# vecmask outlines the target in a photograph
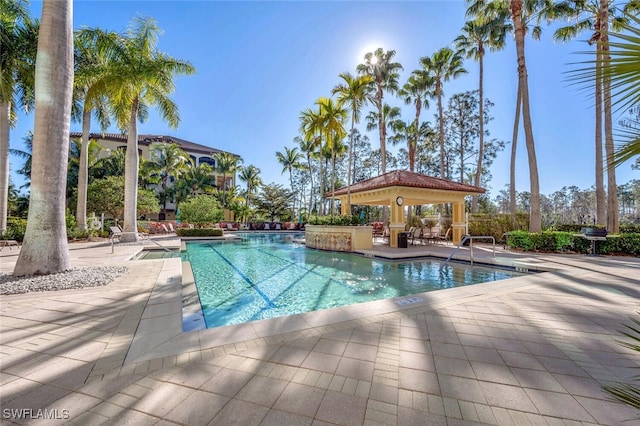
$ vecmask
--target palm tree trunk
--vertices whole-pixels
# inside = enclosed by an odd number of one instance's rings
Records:
[[[70,269],[70,261],[67,242],[65,215],[65,201],[71,104],[73,85],[73,69],[74,65],[73,52],[72,12],[73,8],[71,0],[43,0],[42,16],[38,40],[38,52],[36,60],[35,83],[35,122],[34,129],[30,202],[27,226],[24,241],[14,271],[14,276],[50,274],[64,271]]]
[[[528,155],[530,182],[530,191],[531,195],[530,206],[529,232],[542,232],[541,220],[540,199],[539,180],[536,155],[535,150],[535,145],[532,128],[529,100],[528,81],[524,49],[524,43],[525,31],[521,16],[522,0],[512,0],[511,2],[517,52],[517,56],[519,79],[522,92],[523,114],[525,137]]]
[[[445,164],[444,135],[444,122],[443,115],[442,96],[440,87],[442,83],[438,82],[436,83],[437,87],[438,105],[439,127],[439,134],[440,156],[440,177],[444,179],[445,177]]]
[[[315,197],[313,192],[314,188],[313,179],[313,174],[311,168],[311,159],[310,155],[307,155],[307,159],[309,171],[310,185],[310,194],[309,201],[308,214],[308,218],[310,218],[311,217],[314,200]]]
[[[7,226],[8,204],[9,172],[9,142],[10,138],[9,127],[10,102],[4,101],[0,103],[0,233],[6,232]]]
[[[133,242],[137,241],[137,206],[138,184],[138,174],[139,160],[137,134],[138,99],[136,99],[132,105],[129,123],[125,164],[125,186],[124,190],[125,194],[124,211],[124,231],[120,241],[127,242]]]
[[[612,233],[617,233],[619,230],[619,211],[615,168],[613,163],[614,161],[614,147],[612,119],[611,90],[611,84],[610,77],[605,75],[603,80],[604,100],[604,119],[605,141],[605,147],[607,166],[607,230]],[[607,33],[608,29],[608,9],[609,5],[608,1],[601,0],[601,9],[602,16],[601,35],[603,60],[608,61],[610,58],[609,53],[608,37]]]
[[[596,223],[604,225],[606,222],[606,206],[604,186],[604,170],[602,134],[603,126],[602,119],[603,109],[602,92],[603,88],[602,81],[602,70],[600,62],[602,59],[602,46],[597,43],[596,50],[596,74],[595,97],[595,170],[596,210]]]
[[[480,118],[479,127],[479,142],[478,159],[475,180],[475,186],[479,188],[481,181],[484,150],[484,115],[483,92],[483,76],[484,70],[482,53],[479,58],[479,114]],[[478,209],[478,195],[474,195],[472,198],[472,207],[471,209],[473,213],[477,213]],[[482,45],[480,45],[479,50],[482,51]]]
[[[76,221],[78,229],[83,230],[87,230],[87,197],[88,175],[88,164],[91,115],[91,109],[87,109],[88,105],[85,105],[83,112],[83,118],[81,142],[81,147],[79,159],[78,184],[77,189]]]
[[[347,179],[347,211],[350,216],[352,212],[351,205],[351,180],[353,148],[354,137],[355,123],[355,111],[352,116],[352,122],[350,140],[349,145],[348,156]]]
[[[335,157],[336,157],[334,149],[334,145],[332,144],[331,160],[332,160],[331,182],[331,191],[332,195],[330,201],[330,211],[332,216],[335,215],[335,199],[333,195],[335,191]]]
[[[510,163],[510,211],[512,226],[514,229],[517,223],[516,218],[517,209],[516,190],[516,162],[517,144],[522,98],[520,84],[518,82],[517,98],[512,139],[512,145]]]

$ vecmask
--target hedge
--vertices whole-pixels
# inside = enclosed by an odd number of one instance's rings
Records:
[[[218,237],[223,235],[223,230],[220,228],[180,228],[176,229],[177,236],[190,237]]]
[[[592,245],[591,241],[570,232],[551,231],[539,233],[531,233],[524,231],[514,231],[509,233],[507,240],[509,247],[526,251],[563,252],[590,253]],[[596,254],[602,254],[623,255],[640,256],[640,233],[625,233],[614,236],[610,236],[604,241],[596,241]]]

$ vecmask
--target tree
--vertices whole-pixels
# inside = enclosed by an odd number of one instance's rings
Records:
[[[455,78],[467,72],[463,67],[463,60],[460,54],[447,47],[437,50],[431,57],[424,57],[419,60],[425,72],[435,82],[435,88],[434,93],[437,98],[438,102],[439,132],[440,152],[440,177],[445,179],[444,125],[443,108],[442,104],[443,92],[443,84],[453,78]]]
[[[193,224],[198,228],[202,228],[208,224],[220,222],[224,217],[223,211],[220,205],[213,196],[201,194],[196,196],[181,204],[180,209],[181,221],[188,223]]]
[[[175,143],[153,143],[150,147],[150,163],[161,185],[160,198],[163,213],[166,218],[166,204],[169,193],[168,188],[169,179],[175,179],[181,176],[186,170],[190,161],[190,156]]]
[[[7,230],[7,215],[9,179],[9,166],[10,128],[16,124],[16,107],[20,106],[27,112],[31,109],[33,102],[33,82],[37,43],[38,23],[31,20],[28,15],[27,8],[27,2],[22,0],[2,0],[0,14],[0,68],[2,77],[0,79],[0,234]]]
[[[299,117],[300,125],[300,130],[304,144],[301,143],[301,149],[306,155],[310,166],[311,157],[318,156],[322,146],[322,130],[321,115],[319,107],[315,110],[308,108],[301,112]],[[318,164],[319,172],[319,199],[321,206],[324,198],[324,187],[322,167],[322,162],[320,159]],[[310,216],[314,202],[313,197],[310,197],[309,212]],[[309,168],[311,174],[311,166]],[[313,181],[311,185],[313,189]]]
[[[190,63],[173,58],[157,50],[158,36],[162,33],[152,18],[137,17],[133,19],[125,35],[94,29],[86,30],[84,34],[96,48],[104,50],[109,66],[94,84],[98,90],[106,90],[118,124],[121,129],[127,131],[127,145],[125,165],[125,204],[123,241],[134,241],[138,238],[137,234],[136,201],[138,194],[138,173],[139,161],[137,120],[143,122],[147,115],[149,107],[155,105],[162,119],[168,123],[170,127],[176,128],[180,120],[177,106],[168,96],[174,89],[174,75],[191,75],[195,73],[195,69]]]
[[[65,204],[66,176],[71,105],[73,85],[73,55],[72,4],[71,0],[43,0],[42,17],[38,40],[38,51],[36,59],[35,85],[38,89],[35,93],[35,116],[29,213],[27,226],[23,243],[14,271],[15,276],[50,274],[64,271],[70,269],[70,261],[67,243],[65,216]]]
[[[176,181],[174,185],[171,189],[171,192],[175,198],[176,204],[179,205],[190,197],[196,195],[200,195],[203,193],[211,193],[215,187],[215,179],[213,175],[214,171],[212,167],[206,163],[202,163],[196,166],[191,163],[181,175],[180,179]]]
[[[359,123],[362,108],[369,99],[369,88],[374,79],[369,75],[365,75],[358,77],[353,75],[348,72],[343,72],[339,76],[344,82],[335,86],[332,91],[332,94],[338,94],[338,102],[347,106],[351,112],[351,126],[349,147],[348,154],[347,187],[347,211],[351,212],[350,186],[351,184],[351,174],[353,151],[353,139],[355,131],[355,125]]]
[[[301,166],[300,161],[303,157],[296,147],[292,148],[284,147],[284,153],[280,152],[276,152],[276,157],[278,161],[282,166],[282,170],[281,173],[284,173],[288,171],[290,179],[290,187],[293,193],[294,182],[293,184],[293,169],[297,169]]]
[[[319,106],[322,126],[322,131],[326,141],[326,145],[330,150],[332,163],[331,186],[331,192],[335,192],[335,160],[337,149],[336,149],[340,142],[346,135],[346,131],[344,127],[344,121],[347,116],[347,110],[339,103],[334,102],[332,98],[319,98],[316,103]],[[330,210],[332,215],[335,214],[334,209],[334,200],[333,196],[330,201]]]
[[[485,45],[492,51],[500,50],[505,47],[506,31],[507,27],[502,19],[496,18],[488,19],[484,17],[477,17],[476,19],[466,22],[462,29],[463,34],[456,38],[455,42],[457,48],[465,54],[468,59],[472,57],[479,63],[479,81],[478,85],[479,101],[479,116],[484,118],[484,67]],[[478,160],[474,185],[480,186],[482,171],[482,164],[484,153],[484,120],[480,120],[479,133]],[[473,195],[471,212],[477,212],[477,195]]]
[[[249,206],[250,202],[259,186],[263,183],[260,177],[260,169],[253,165],[249,165],[248,167],[244,167],[240,172],[239,179],[246,183],[245,205]]]
[[[413,103],[415,107],[415,117],[412,123],[406,123],[406,130],[414,132],[406,138],[409,166],[409,170],[415,172],[415,159],[418,142],[420,135],[420,116],[423,107],[429,108],[428,99],[434,95],[432,88],[434,85],[434,79],[423,70],[414,70],[408,80],[398,94],[402,97],[407,105]]]
[[[222,191],[222,204],[223,208],[227,208],[227,199],[224,193],[229,187],[227,180],[227,175],[233,175],[237,170],[239,166],[238,162],[242,160],[235,155],[227,152],[219,152],[214,155],[216,160],[217,172],[222,174],[222,183],[217,185],[218,189]]]
[[[115,219],[122,219],[124,212],[124,194],[125,178],[122,176],[110,176],[103,179],[97,179],[93,181],[88,185],[87,198],[87,204],[88,210],[97,214],[105,213],[110,215]],[[159,213],[159,203],[155,191],[140,189],[136,209],[136,215],[140,216],[144,214]]]
[[[94,113],[103,132],[111,125],[104,88],[102,92],[98,92],[93,84],[105,67],[105,57],[99,49],[87,42],[87,38],[81,37],[81,30],[74,39],[74,60],[75,64],[74,79],[74,101],[72,105],[72,118],[76,121],[82,121],[82,134],[79,152],[77,191],[76,220],[78,229],[85,230],[87,226],[86,194],[89,177],[89,151],[91,120],[92,111]]]
[[[291,202],[294,194],[279,184],[272,183],[267,185],[263,185],[257,199],[258,210],[262,212],[268,216],[272,222],[276,220],[274,218],[284,215],[291,206]]]
[[[396,54],[395,50],[389,50],[385,52],[382,48],[378,48],[373,52],[369,52],[365,54],[363,63],[357,65],[357,71],[362,75],[372,76],[375,93],[371,98],[378,112],[378,126],[380,142],[381,160],[382,173],[386,173],[386,127],[384,124],[383,106],[384,92],[392,94],[396,93],[398,89],[399,72],[403,70],[402,64],[392,61]]]

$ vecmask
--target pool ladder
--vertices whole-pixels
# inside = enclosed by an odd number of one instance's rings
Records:
[[[449,262],[454,255],[466,241],[470,241],[470,262],[472,267],[474,262],[473,251],[473,239],[488,239],[492,240],[493,246],[493,256],[495,259],[495,238],[492,236],[474,236],[466,235],[460,242],[446,260],[440,267],[440,270]]]

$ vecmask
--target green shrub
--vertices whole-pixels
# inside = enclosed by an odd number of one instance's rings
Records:
[[[592,245],[592,241],[570,232],[547,231],[542,233],[529,233],[525,231],[515,231],[509,233],[508,240],[508,245],[513,248],[528,251],[544,251],[553,252],[570,250],[574,252],[586,254],[591,252]],[[596,253],[601,254],[611,254],[640,256],[640,233],[628,233],[613,237],[609,236],[605,241],[595,241]]]
[[[0,239],[5,239],[16,240],[22,243],[26,230],[27,220],[22,218],[12,217],[7,217],[7,228],[6,232],[0,234]]]
[[[199,228],[206,226],[206,224],[220,222],[224,217],[224,213],[216,199],[212,196],[208,195],[197,195],[180,204],[180,215],[181,221],[192,224]]]
[[[223,235],[223,230],[220,228],[180,228],[176,229],[177,236],[192,237],[218,237]]]
[[[469,232],[471,235],[482,236],[492,236],[497,240],[495,241],[503,242],[505,233],[518,230],[523,230],[528,229],[528,215],[520,213],[516,217],[516,223],[515,228],[512,223],[511,216],[506,214],[497,214],[493,215],[481,214],[474,214],[469,216]]]
[[[334,225],[343,226],[354,225],[358,225],[363,223],[358,215],[330,215],[326,216],[312,216],[309,221],[309,225]]]

